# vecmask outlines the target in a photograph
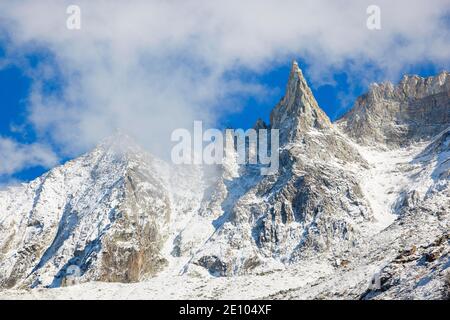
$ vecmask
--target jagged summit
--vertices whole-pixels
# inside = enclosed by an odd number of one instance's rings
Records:
[[[392,146],[406,145],[412,142],[431,138],[446,128],[450,125],[450,74],[444,71],[435,76],[425,78],[415,75],[405,75],[397,85],[387,82],[379,84],[372,84],[368,92],[358,98],[353,108],[336,123],[346,134],[360,143],[367,144],[374,143]]]
[[[271,112],[271,129],[280,129],[280,145],[282,148],[288,145],[293,148],[289,157],[301,157],[306,155],[309,160],[313,159],[322,161],[331,159],[332,158],[363,163],[364,162],[361,158],[356,149],[354,149],[346,138],[335,128],[326,114],[319,106],[303,74],[296,61],[293,61],[285,95]]]
[[[424,77],[416,75],[404,75],[396,86],[392,82],[388,81],[380,83],[371,83],[368,94],[373,96],[374,99],[383,99],[381,98],[398,100],[411,99],[421,99],[427,96],[433,95],[445,92],[450,90],[450,73],[445,70],[434,76]]]
[[[253,129],[257,130],[262,129],[268,129],[269,127],[265,122],[265,121],[260,118],[258,118],[253,127]]]
[[[331,128],[331,123],[328,117],[325,113],[319,106],[310,89],[297,62],[293,60],[285,95],[271,113],[270,119],[272,128],[280,129],[281,144],[294,140],[299,137],[301,133],[313,128],[318,129]]]

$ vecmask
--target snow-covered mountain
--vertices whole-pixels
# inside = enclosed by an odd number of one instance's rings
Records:
[[[445,298],[450,286],[446,279],[450,269],[450,197],[449,186],[450,164],[450,76],[446,71],[434,77],[405,76],[396,87],[389,83],[372,85],[368,93],[358,98],[354,108],[336,123],[332,123],[318,105],[298,65],[293,62],[285,95],[272,112],[270,125],[258,120],[254,128],[280,129],[280,169],[276,175],[262,176],[257,165],[237,165],[231,147],[225,162],[219,167],[176,166],[157,159],[139,147],[127,136],[119,134],[103,142],[91,152],[54,169],[32,182],[0,191],[0,287],[6,289],[0,297],[23,295],[18,289],[67,286],[68,270],[74,266],[80,270],[79,285],[56,291],[62,297],[80,294],[90,290],[106,297],[183,298]],[[92,281],[131,283],[131,291],[118,284],[91,283]]]
[[[450,101],[449,97],[450,87],[450,72],[443,72],[433,77],[423,78],[416,75],[409,76],[405,75],[397,86],[389,82],[371,85],[369,92],[358,98],[353,109],[337,122],[344,132],[361,144],[381,143],[390,146],[405,146],[419,141],[432,139],[435,135],[448,128],[450,121]]]
[[[75,265],[80,267],[85,278],[106,281],[137,281],[144,275],[153,274],[162,269],[167,262],[161,252],[163,246],[169,235],[169,228],[173,208],[181,203],[180,210],[189,210],[188,205],[194,201],[190,198],[179,199],[180,193],[172,192],[172,184],[176,183],[178,187],[196,184],[197,175],[185,177],[181,171],[170,170],[166,164],[153,158],[124,137],[115,137],[103,143],[91,152],[60,167],[54,169],[29,184],[11,188],[1,193],[0,200],[2,210],[0,240],[2,251],[0,280],[3,286],[60,286],[68,266]]]

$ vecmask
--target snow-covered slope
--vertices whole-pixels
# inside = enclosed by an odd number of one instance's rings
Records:
[[[167,240],[180,228],[175,221],[188,219],[196,210],[202,194],[186,192],[189,187],[202,191],[201,172],[194,168],[173,170],[167,164],[148,155],[125,136],[121,135],[107,140],[91,152],[49,172],[31,183],[0,192],[0,270],[0,282],[3,287],[46,286],[57,287],[62,284],[68,267],[77,266],[81,272],[81,279],[107,281],[134,282],[155,274],[167,266],[168,261],[162,251]]]
[[[280,169],[276,175],[262,176],[257,165],[240,166],[236,163],[235,150],[228,146],[225,162],[217,167],[173,166],[148,154],[124,135],[117,135],[105,141],[92,151],[51,171],[30,183],[0,191],[0,287],[7,289],[0,297],[95,298],[348,298],[356,299],[401,298],[444,298],[447,294],[446,278],[449,271],[450,157],[450,93],[448,72],[426,79],[415,76],[407,76],[396,86],[387,84],[375,85],[369,93],[359,98],[353,110],[336,124],[332,123],[318,105],[298,65],[294,62],[289,78],[286,94],[272,112],[270,126],[258,120],[254,128],[280,129]],[[38,288],[68,286],[74,266],[79,273],[76,286],[49,290]]]

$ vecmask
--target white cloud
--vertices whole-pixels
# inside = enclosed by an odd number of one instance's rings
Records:
[[[6,175],[7,176],[27,168],[39,166],[47,168],[54,166],[57,162],[57,158],[53,151],[46,146],[38,143],[30,144],[21,144],[9,138],[0,137],[0,177]]]
[[[443,17],[449,14],[450,0],[435,0],[432,5],[425,0],[375,1],[381,9],[382,30],[373,32],[366,28],[366,9],[373,1],[276,1],[272,0],[182,1],[73,1],[27,0],[21,1],[3,1],[0,5],[0,24],[9,34],[9,57],[16,57],[39,48],[47,48],[54,56],[51,63],[41,65],[31,74],[34,79],[33,93],[30,99],[30,121],[40,135],[49,135],[62,149],[66,155],[73,155],[90,147],[103,137],[120,128],[133,134],[155,152],[166,149],[172,128],[191,126],[194,119],[202,119],[213,123],[220,112],[227,111],[233,95],[263,95],[270,91],[258,83],[240,83],[238,77],[232,77],[233,71],[244,69],[262,73],[294,57],[303,57],[310,65],[308,76],[314,86],[330,80],[332,73],[351,64],[351,81],[365,82],[373,80],[373,74],[365,72],[365,64],[372,64],[388,78],[396,78],[405,66],[429,60],[442,68],[449,66],[450,48],[448,21],[443,21]],[[82,31],[66,30],[66,6],[75,3],[82,9]],[[43,88],[43,81],[59,73],[64,83],[62,95],[50,95]]]

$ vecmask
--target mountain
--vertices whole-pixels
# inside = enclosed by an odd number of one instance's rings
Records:
[[[171,225],[174,219],[183,219],[198,201],[198,195],[185,193],[184,188],[197,187],[202,174],[190,168],[188,173],[181,168],[174,170],[165,163],[152,157],[137,146],[128,137],[119,135],[105,141],[91,152],[49,172],[28,184],[12,188],[0,194],[0,236],[1,268],[0,282],[3,287],[43,286],[58,287],[63,283],[68,266],[79,266],[83,277],[89,280],[135,282],[148,275],[153,275],[168,264],[162,253],[163,245],[170,238]],[[175,210],[178,215],[173,217]]]
[[[405,76],[396,87],[389,83],[372,85],[368,93],[358,98],[353,109],[333,124],[317,103],[298,64],[293,62],[285,95],[272,111],[269,125],[259,119],[253,128],[278,129],[280,134],[280,168],[275,175],[260,175],[260,165],[238,165],[234,146],[227,146],[223,164],[216,167],[176,166],[153,157],[122,133],[104,141],[92,151],[48,172],[30,183],[0,191],[0,286],[5,289],[0,296],[22,296],[25,288],[67,286],[74,265],[79,271],[79,285],[68,291],[58,291],[62,296],[89,292],[95,299],[99,293],[121,297],[216,298],[350,298],[354,299],[413,298],[441,299],[447,296],[446,278],[450,268],[449,220],[450,208],[449,180],[450,172],[450,77],[446,71],[434,77]],[[134,283],[126,287],[106,282]]]
[[[338,125],[346,134],[362,144],[380,143],[389,146],[404,146],[416,142],[430,139],[447,128],[450,121],[450,73],[443,72],[433,77],[423,78],[415,75],[403,77],[399,84],[395,86],[389,82],[378,84],[372,84],[368,93],[358,98],[353,109],[345,115],[338,121]]]
[[[297,63],[294,60],[290,73],[285,95],[282,99],[272,111],[270,118],[272,128],[280,129],[281,140],[281,144],[293,141],[301,137],[303,132],[313,129],[320,130],[330,129],[332,125],[330,120],[323,110],[319,106],[308,85]]]
[[[334,129],[329,119],[318,106],[297,64],[293,63],[286,94],[271,114],[271,129],[280,129],[280,169],[276,175],[261,176],[258,171],[251,167],[240,168],[239,176],[230,181],[224,181],[225,188],[221,189],[216,198],[220,198],[222,205],[218,211],[222,213],[218,220],[216,232],[193,258],[194,263],[203,266],[216,275],[228,276],[246,273],[254,269],[267,270],[273,266],[291,264],[307,253],[311,255],[356,241],[358,234],[366,232],[363,222],[374,220],[373,215],[353,172],[346,168],[347,163],[363,168],[367,165],[358,152],[344,136]]]

